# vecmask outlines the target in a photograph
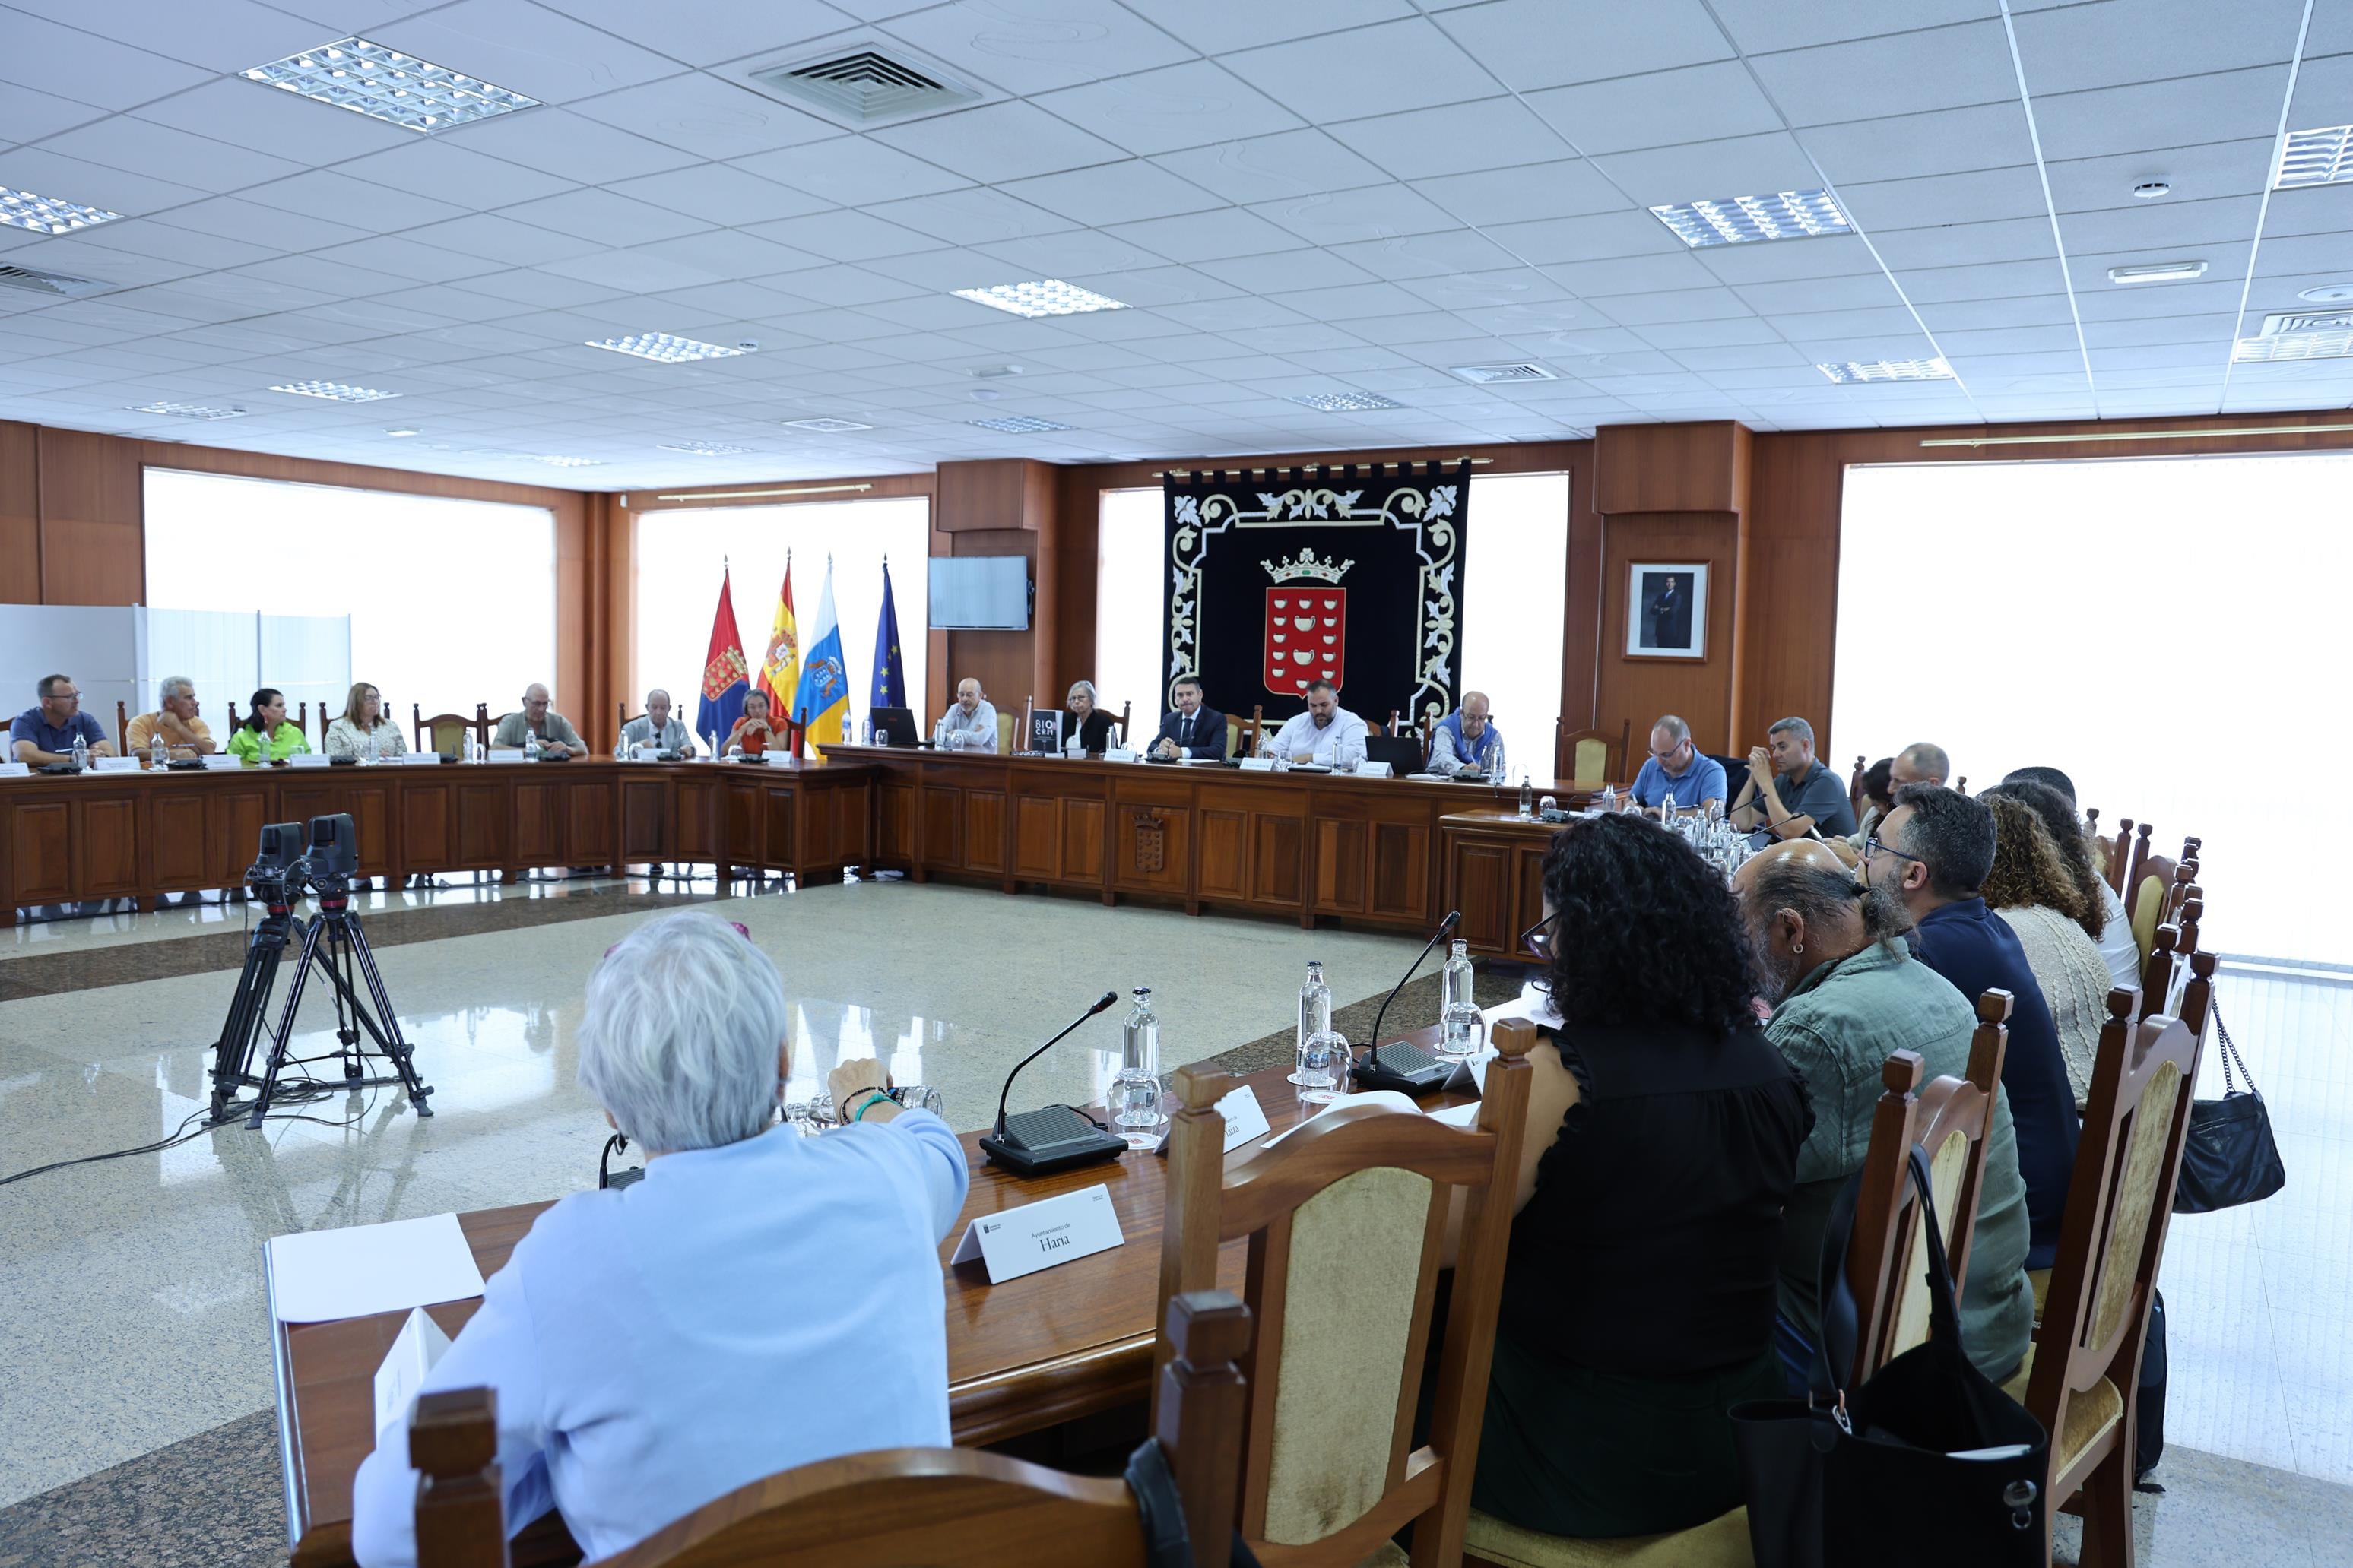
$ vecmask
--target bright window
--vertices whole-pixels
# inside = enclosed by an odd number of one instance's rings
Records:
[[[1476,477],[1471,489],[1463,607],[1463,672],[1466,689],[1484,691],[1514,762],[1539,774],[1549,772],[1561,686],[1569,475],[1551,473]],[[1100,510],[1095,679],[1114,704],[1133,693],[1140,731],[1149,715],[1155,724],[1166,680],[1160,668],[1166,607],[1162,578],[1165,536],[1163,492],[1155,489],[1103,491]],[[1210,705],[1247,716],[1252,697],[1209,692]],[[1387,710],[1363,716],[1386,722]]]
[[[406,728],[412,702],[427,713],[472,711],[477,701],[505,712],[531,682],[555,683],[555,542],[553,513],[543,508],[152,468],[144,475],[146,581],[151,605],[164,608],[350,617],[349,670],[381,689],[390,711]],[[312,666],[325,656],[296,627],[265,627],[259,680],[340,713],[347,690],[318,679]],[[228,700],[245,704],[250,690],[206,691],[198,690],[217,731]]]
[[[2343,661],[2343,585],[2353,570],[2353,542],[2343,521],[2353,454],[1861,467],[1847,472],[1841,554],[1831,763],[1843,778],[1857,753],[1875,760],[1917,739],[1943,744],[1974,792],[2021,764],[2060,767],[2110,831],[2120,816],[2155,824],[2154,848],[2178,856],[2185,835],[2202,837],[2201,884],[2211,895],[2200,945],[2242,954],[2353,963],[2353,914],[2309,848],[2263,850],[2258,841],[2327,823],[2353,757],[2337,690]]]
[[[765,655],[789,552],[798,636],[804,652],[812,645],[829,552],[852,713],[863,716],[869,709],[886,556],[904,663],[904,687],[912,707],[925,710],[929,500],[913,497],[760,507],[663,510],[638,514],[636,537],[636,667],[627,698],[632,712],[640,711],[646,691],[659,686],[670,692],[685,723],[692,727],[723,571],[732,571],[733,609],[747,666],[755,671]]]

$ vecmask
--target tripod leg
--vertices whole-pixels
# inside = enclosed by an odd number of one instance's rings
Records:
[[[248,1130],[258,1130],[262,1125],[290,1046],[298,1009],[325,921],[323,917],[308,923],[297,969],[284,1001],[275,1041],[253,1107],[247,1120]]]
[[[401,1079],[416,1111],[420,1118],[433,1115],[427,1099],[434,1090],[423,1082],[413,1063],[413,1049],[402,1036],[389,995],[362,928],[354,921],[349,922],[348,940],[368,986],[383,1027],[371,1029]],[[359,1016],[364,1023],[370,1020],[363,1009]]]
[[[255,1044],[266,1016],[279,963],[286,943],[287,918],[270,916],[255,931],[224,1026],[216,1046],[211,1108],[213,1121],[223,1119],[237,1088],[248,1082]]]

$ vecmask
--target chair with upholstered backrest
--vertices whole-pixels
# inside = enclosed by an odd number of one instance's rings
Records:
[[[2129,1023],[2130,991],[2112,990],[2044,1309],[2028,1362],[2005,1386],[2051,1434],[2043,1515],[2046,1557],[2053,1513],[2072,1502],[2084,1521],[2080,1563],[2086,1568],[2110,1568],[2133,1562],[2131,1504],[2138,1371],[2192,1101],[2200,1042],[2182,1021],[2156,1013]],[[2200,975],[2189,985],[2201,992],[2209,982]]]
[[[478,703],[475,717],[469,719],[456,713],[444,713],[426,718],[417,704],[412,703],[413,742],[419,752],[430,750],[448,758],[459,755],[462,741],[469,731],[473,731],[485,751],[490,744],[491,724],[484,703]]]
[[[1015,748],[1015,732],[1018,721],[1008,713],[999,711],[997,716],[998,737],[998,754],[1009,755]]]
[[[1136,1497],[1124,1479],[1077,1476],[976,1448],[885,1448],[809,1464],[749,1484],[712,1500],[629,1548],[597,1561],[596,1568],[1153,1568],[1156,1561]],[[1239,1365],[1251,1341],[1250,1312],[1229,1292],[1211,1290],[1185,1295],[1167,1304],[1166,1333],[1177,1351],[1158,1378],[1155,1434],[1166,1456],[1196,1568],[1227,1568],[1237,1472],[1233,1466],[1250,1390]],[[417,1568],[507,1568],[494,1391],[472,1387],[420,1396],[410,1418],[409,1453],[421,1474],[415,1517]]]
[[[2170,858],[2160,855],[2145,855],[2136,851],[2134,877],[2123,895],[2136,943],[2145,961],[2150,951],[2150,941],[2157,927],[2168,921],[2167,902],[2179,866]]]
[[[2151,824],[2140,823],[2137,829],[2133,818],[2120,818],[2117,831],[2114,837],[2101,840],[2101,848],[2107,860],[2107,872],[2112,889],[2125,899],[2129,909],[2134,889],[2137,887],[2143,868],[2150,853]]]
[[[1627,769],[1630,745],[1630,719],[1621,721],[1620,731],[1614,738],[1598,728],[1564,734],[1562,721],[1556,717],[1556,766],[1567,767],[1567,782],[1578,788],[1598,788],[1606,783],[1625,782],[1631,777]]]
[[[1497,1025],[1475,1127],[1465,1128],[1361,1099],[1343,1100],[1268,1145],[1228,1163],[1217,1100],[1231,1087],[1224,1073],[1183,1068],[1174,1077],[1183,1104],[1171,1127],[1159,1299],[1215,1283],[1221,1246],[1248,1238],[1246,1300],[1258,1327],[1236,1522],[1261,1561],[1297,1568],[1354,1568],[1361,1563],[1405,1563],[1390,1538],[1410,1524],[1415,1568],[1459,1561],[1488,1382],[1527,1100],[1533,1027],[1515,1020]],[[1431,1333],[1448,1216],[1459,1194],[1466,1202],[1440,1341]],[[1425,1365],[1436,1357],[1436,1391],[1426,1444],[1411,1442]],[[1172,1348],[1164,1337],[1155,1355],[1165,1362]]]

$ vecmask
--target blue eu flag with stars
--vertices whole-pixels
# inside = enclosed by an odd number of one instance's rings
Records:
[[[894,601],[886,560],[883,565],[883,588],[874,655],[874,668],[869,710],[907,707],[902,653]]]

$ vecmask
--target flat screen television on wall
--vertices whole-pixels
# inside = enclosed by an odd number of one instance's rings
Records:
[[[927,622],[933,629],[1026,629],[1029,626],[1030,586],[1026,556],[930,557]]]

